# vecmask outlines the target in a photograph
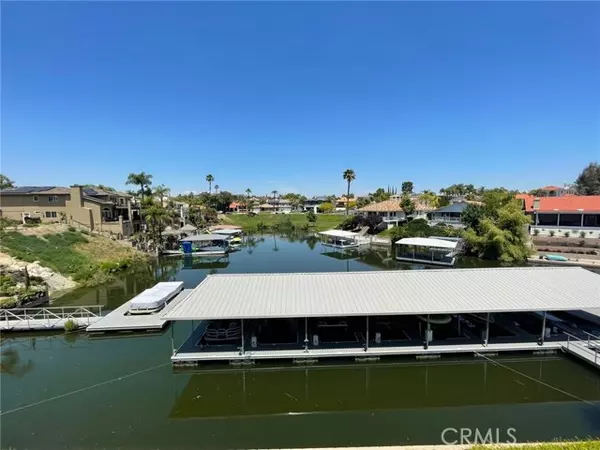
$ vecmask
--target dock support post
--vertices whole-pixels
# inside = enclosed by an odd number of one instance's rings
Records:
[[[305,352],[308,352],[308,343],[309,345],[308,334],[307,317],[305,317],[304,325],[305,327],[304,349]]]
[[[540,345],[543,345],[544,343],[545,336],[546,322],[546,317],[547,315],[545,310],[543,313],[542,327],[542,331],[540,341]]]
[[[171,337],[172,351],[172,355],[175,355],[174,340],[174,322],[172,322],[170,323],[171,333]]]
[[[428,349],[429,345],[430,331],[431,333],[430,324],[430,316],[428,313],[427,318],[425,336],[425,349]]]
[[[243,355],[244,355],[245,349],[244,328],[244,319],[241,319],[241,350],[240,354]]]
[[[367,316],[366,319],[366,340],[365,351],[368,351],[369,341],[369,316]]]
[[[486,346],[487,348],[489,341],[489,331],[490,317],[490,313],[487,313],[486,320],[486,330],[485,335],[484,346]]]

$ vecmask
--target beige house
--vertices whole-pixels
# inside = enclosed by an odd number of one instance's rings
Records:
[[[81,225],[91,230],[106,231],[125,236],[129,236],[140,228],[140,222],[139,209],[132,204],[132,197],[124,193],[108,191],[99,188],[91,187],[73,186],[69,188],[56,186],[25,186],[0,190],[0,216],[17,220],[24,221],[26,217],[39,218],[44,222],[55,222],[64,221],[68,223]]]
[[[406,216],[402,209],[398,200],[386,200],[384,201],[370,204],[358,210],[359,213],[368,216],[379,216],[387,226],[388,229],[406,220]]]

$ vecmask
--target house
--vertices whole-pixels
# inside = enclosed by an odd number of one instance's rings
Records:
[[[292,212],[292,206],[290,200],[275,198],[271,198],[266,200],[267,201],[252,208],[252,211],[256,213],[261,213],[284,214],[288,214]]]
[[[457,202],[444,207],[439,208],[435,210],[431,213],[431,222],[435,224],[441,223],[454,226],[459,227],[463,226],[461,221],[461,217],[463,210],[470,204],[466,202]]]
[[[342,197],[336,199],[335,210],[338,211],[345,211],[347,207],[348,202],[350,205],[348,209],[352,209],[355,205],[357,201],[353,198],[348,198],[345,196],[340,196]]]
[[[381,202],[373,203],[364,207],[359,209],[358,212],[368,217],[379,217],[387,226],[388,229],[406,220],[405,214],[400,206],[400,202],[396,200],[386,200]]]
[[[565,195],[558,197],[537,197],[527,194],[517,194],[516,198],[522,200],[525,213],[532,216],[531,234],[564,236],[566,232],[572,237],[600,238],[600,195],[592,196],[583,196]]]
[[[232,202],[231,202],[228,208],[230,212],[238,213],[241,212],[246,212],[246,204],[242,202],[234,201]]]
[[[572,195],[577,194],[575,190],[572,186],[566,185],[562,187],[551,185],[545,186],[536,190],[538,196],[543,197],[561,197],[567,195]]]
[[[413,199],[415,209],[414,213],[409,216],[415,219],[428,219],[428,215],[433,212],[435,208],[426,203],[423,202],[417,199]]]
[[[91,230],[107,231],[124,236],[129,236],[140,227],[141,222],[138,208],[132,204],[132,197],[126,193],[115,192],[93,187],[73,186],[69,188],[57,186],[24,186],[15,188],[0,190],[0,216],[16,220],[24,221],[26,217],[39,218],[44,222],[58,222],[62,220],[67,222],[81,225]]]
[[[315,197],[310,198],[312,199],[307,199],[302,207],[305,212],[312,211],[317,214],[320,205],[328,201],[328,197],[326,196],[317,196]]]

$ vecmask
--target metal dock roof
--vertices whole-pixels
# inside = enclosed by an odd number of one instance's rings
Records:
[[[458,269],[403,271],[374,271],[368,272],[210,275],[192,291],[190,295],[161,315],[166,320],[190,320],[348,316],[493,312],[570,310],[600,307],[600,275],[578,267],[527,267],[520,268]]]

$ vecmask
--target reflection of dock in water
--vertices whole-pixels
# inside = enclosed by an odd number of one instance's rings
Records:
[[[468,360],[443,362],[376,364],[344,366],[282,367],[239,369],[206,370],[192,374],[189,381],[177,399],[169,415],[173,419],[208,419],[246,416],[294,415],[322,413],[368,412],[390,410],[404,410],[436,408],[574,402],[574,396],[587,401],[600,401],[600,386],[594,377],[577,377],[581,382],[573,384],[573,366],[558,357],[518,358],[497,358],[497,362]],[[583,372],[589,373],[587,368],[578,367]]]
[[[228,255],[212,259],[204,257],[202,258],[200,257],[188,256],[187,255],[183,257],[183,265],[182,269],[186,270],[195,269],[224,269],[228,267],[230,262]]]

